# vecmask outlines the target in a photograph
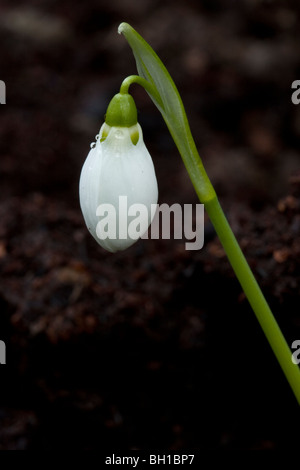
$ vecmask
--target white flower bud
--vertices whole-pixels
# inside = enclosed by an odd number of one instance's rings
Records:
[[[80,180],[80,205],[88,229],[92,235],[102,247],[111,252],[123,250],[130,246],[147,231],[154,215],[153,206],[157,204],[158,190],[154,167],[151,157],[144,143],[141,127],[138,123],[129,127],[110,126],[106,123],[102,126],[95,145],[91,149],[82,168]],[[133,238],[130,234],[129,226],[134,218],[134,210],[127,210],[135,204],[142,204],[145,210],[138,212],[139,230],[139,236]],[[107,204],[115,210],[109,213]],[[106,224],[100,225],[104,215]],[[122,202],[126,201],[126,207]]]

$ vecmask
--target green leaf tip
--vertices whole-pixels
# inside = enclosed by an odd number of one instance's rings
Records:
[[[118,33],[121,34],[125,31],[123,30],[125,30],[129,27],[130,29],[131,27],[128,23],[124,22],[123,22],[119,25],[118,29]]]

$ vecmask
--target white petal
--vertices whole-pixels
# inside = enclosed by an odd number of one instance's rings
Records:
[[[144,204],[147,209],[148,216],[141,221],[141,235],[146,231],[151,222],[151,204],[156,204],[158,197],[157,183],[152,159],[144,143],[141,129],[138,124],[139,140],[135,146],[132,142],[129,128],[112,127],[106,139],[102,142],[98,141],[95,147],[90,151],[82,169],[80,181],[80,202],[86,225],[93,236],[102,247],[113,252],[124,249],[130,246],[136,241],[128,237],[126,240],[118,239],[119,225],[119,216],[121,221],[126,217],[129,224],[133,217],[127,217],[127,213],[119,213],[119,196],[127,196],[128,207],[134,204]],[[110,204],[115,207],[117,216],[117,239],[110,239],[100,240],[96,234],[97,223],[101,218],[95,214],[99,204]]]

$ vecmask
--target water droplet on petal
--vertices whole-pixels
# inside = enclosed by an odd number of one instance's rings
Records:
[[[90,144],[90,147],[91,149],[95,147],[96,145],[96,143],[94,142]]]
[[[99,134],[98,133],[95,137],[96,142],[99,138]]]

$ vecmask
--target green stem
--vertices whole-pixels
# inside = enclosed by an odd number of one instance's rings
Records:
[[[300,371],[297,365],[292,362],[290,349],[260,289],[233,233],[216,196],[205,203],[205,207],[212,222],[237,277],[259,322],[280,365],[296,397],[300,405]]]
[[[120,88],[120,93],[123,94],[128,94],[129,92],[129,87],[133,84],[137,84],[143,87],[148,93],[153,95],[158,102],[161,107],[162,110],[163,108],[163,104],[161,99],[156,89],[149,81],[138,75],[132,75],[127,77],[123,80],[123,81]]]

